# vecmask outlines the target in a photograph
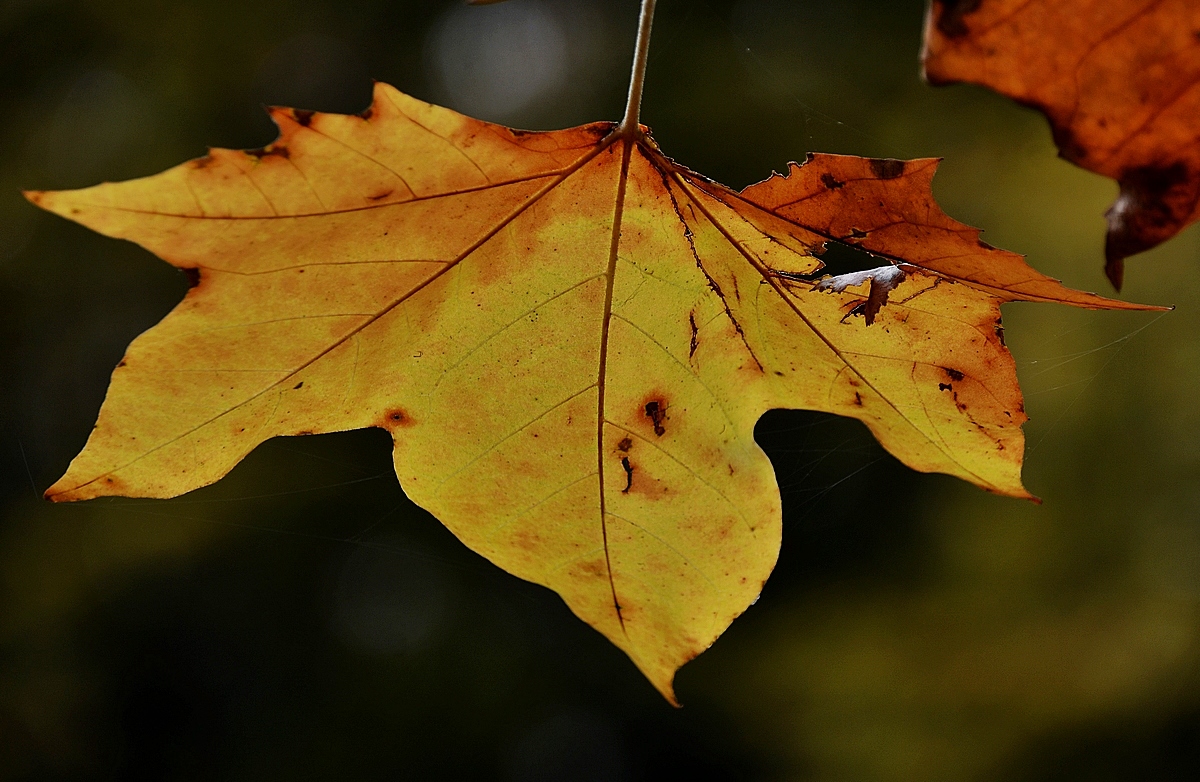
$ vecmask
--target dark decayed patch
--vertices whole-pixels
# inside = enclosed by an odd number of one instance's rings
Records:
[[[889,158],[869,158],[868,163],[873,173],[878,177],[882,179],[893,179],[902,175],[905,170],[905,162],[901,160]]]
[[[389,429],[412,426],[414,422],[410,416],[401,408],[393,408],[384,413],[383,420],[380,425],[382,428]]]
[[[831,173],[823,173],[820,178],[825,187],[830,190],[839,189],[843,187],[845,183],[837,179]]]
[[[1123,262],[1126,257],[1150,249],[1174,235],[1190,220],[1200,196],[1200,177],[1191,177],[1187,166],[1180,161],[1167,166],[1145,166],[1126,170],[1120,178],[1121,192],[1106,214],[1108,232],[1106,240],[1106,273],[1114,286],[1119,290],[1123,282]]]
[[[664,422],[666,418],[665,411],[665,404],[658,400],[652,400],[644,406],[644,415],[651,420],[656,435],[661,437],[666,432]]]
[[[983,0],[935,0],[933,12],[936,17],[936,25],[939,31],[948,37],[953,38],[963,37],[968,34],[969,30],[965,23],[965,17],[978,10]]]

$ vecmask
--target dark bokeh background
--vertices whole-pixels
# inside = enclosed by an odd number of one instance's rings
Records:
[[[621,116],[637,8],[632,0],[519,0],[484,8],[424,0],[1,0],[0,18],[0,779],[172,779],[825,780],[1192,780],[1200,767],[1200,290],[1195,278],[1200,236],[1195,229],[1130,263],[1128,297],[1180,306],[1167,316],[1009,304],[1005,319],[1031,413],[1026,481],[1044,506],[997,498],[944,477],[913,474],[884,454],[859,424],[802,412],[772,412],[758,427],[783,487],[786,535],[779,565],[760,601],[677,679],[683,710],[669,708],[618,650],[573,617],[555,595],[495,570],[406,500],[391,471],[387,436],[380,431],[269,441],[219,484],[173,501],[107,500],[60,508],[37,499],[83,444],[124,345],[170,310],[187,286],[180,274],[135,246],[102,238],[26,205],[19,188],[70,188],[153,173],[214,147],[259,147],[274,137],[262,103],[351,113],[368,105],[371,78],[486,119],[544,129]],[[668,154],[733,186],[746,186],[811,150],[898,157],[945,156],[935,189],[946,210],[1076,287],[1101,290],[1102,213],[1116,186],[1057,160],[1042,118],[976,87],[928,88],[917,77],[921,0],[661,0],[643,115]]]

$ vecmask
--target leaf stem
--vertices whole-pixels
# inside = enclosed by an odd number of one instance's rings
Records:
[[[641,134],[639,119],[652,25],[657,0],[642,0],[639,27],[635,50],[635,54],[625,115],[616,131],[616,135],[623,137],[635,137]]]

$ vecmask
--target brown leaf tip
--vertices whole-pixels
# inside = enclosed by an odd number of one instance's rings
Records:
[[[1152,248],[1174,235],[1188,223],[1200,199],[1200,177],[1193,176],[1186,164],[1178,161],[1170,165],[1137,167],[1125,171],[1120,178],[1121,192],[1105,215],[1108,225],[1106,241],[1106,274],[1116,289],[1120,290],[1123,280],[1125,258]]]
[[[43,498],[53,503],[70,502],[102,496],[136,496],[129,491],[129,486],[121,479],[110,474],[101,476],[89,481],[71,486],[62,486],[62,479],[47,489],[43,494]]]
[[[56,487],[52,486],[45,491],[42,496],[44,500],[54,503],[58,503],[71,502],[73,499],[69,493],[69,490],[56,490]]]

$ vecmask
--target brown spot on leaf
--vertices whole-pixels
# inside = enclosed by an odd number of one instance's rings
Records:
[[[667,406],[664,400],[658,399],[647,402],[644,406],[644,413],[645,417],[651,420],[655,434],[660,437],[666,432],[664,424],[667,417],[666,412]]]
[[[976,11],[980,7],[982,0],[934,0],[934,12],[937,16],[936,26],[947,37],[955,38],[967,35],[969,31],[963,18]]]
[[[359,113],[358,116],[364,120],[370,120],[373,115],[373,110],[370,106],[368,108]]]
[[[831,173],[826,172],[821,175],[820,179],[826,188],[830,190],[840,189],[845,186],[845,182],[838,180]]]
[[[621,463],[626,475],[627,482],[625,487],[622,491],[622,493],[628,493],[632,487],[634,470],[632,465],[628,456],[626,456],[621,458]]]
[[[629,437],[625,437],[618,443],[617,447],[618,451],[625,453],[630,451],[632,447],[633,443],[632,439]]]
[[[384,413],[383,422],[379,425],[383,428],[388,429],[403,428],[412,426],[414,422],[410,416],[402,408],[393,408]]]
[[[541,536],[527,529],[524,529],[512,535],[509,539],[511,544],[527,552],[536,552],[543,544]]]
[[[292,112],[293,117],[298,124],[306,127],[310,125],[315,112],[311,110],[293,109]]]
[[[300,380],[293,388],[293,390],[298,390],[302,388],[305,382],[301,381]]]
[[[940,391],[952,391],[954,387],[950,384],[946,383],[939,383],[938,387]]]
[[[696,323],[694,310],[689,313],[689,320],[691,332],[689,355],[690,360],[695,354],[698,347],[698,327]]]
[[[185,267],[181,269],[187,281],[189,290],[198,287],[201,281],[201,273],[199,268],[193,267]]]
[[[601,578],[608,579],[607,567],[602,559],[596,559],[582,562],[572,568],[573,574],[595,578]]]
[[[901,160],[888,158],[881,159],[877,158],[869,158],[868,163],[873,173],[878,177],[882,179],[894,179],[902,175],[905,170],[905,162]]]
[[[1052,135],[1055,145],[1059,148],[1061,156],[1068,160],[1082,165],[1089,155],[1089,149],[1071,127],[1055,124],[1052,128]],[[1036,101],[1028,100],[1026,104],[1033,108],[1044,112],[1045,108]]]
[[[285,146],[281,146],[269,145],[269,146],[258,149],[245,150],[246,154],[253,156],[260,159],[271,156],[275,156],[285,158],[289,158],[290,154]]]
[[[965,375],[961,371],[951,368],[947,367],[943,367],[943,369],[950,378],[955,381],[960,381],[964,379]]]
[[[590,134],[599,140],[608,136],[616,127],[617,123],[609,121],[595,122],[583,127],[582,130]]]
[[[103,494],[120,496],[129,494],[128,485],[126,481],[119,477],[113,475],[109,475],[104,477],[101,481],[103,485]],[[61,501],[58,494],[54,496],[46,496],[53,501]]]

